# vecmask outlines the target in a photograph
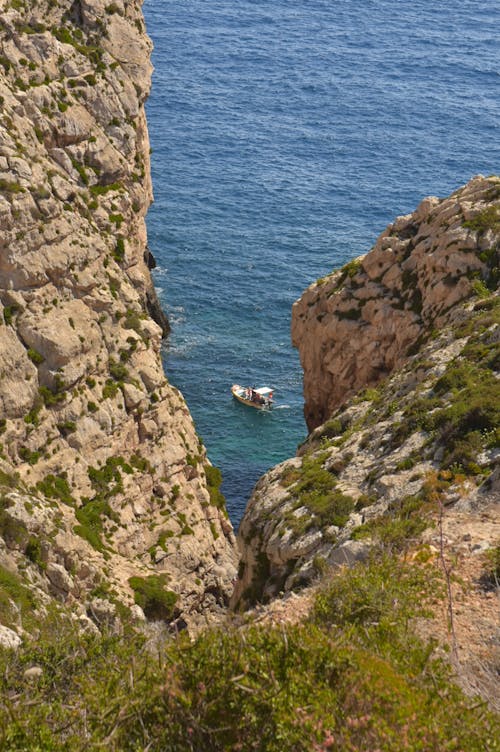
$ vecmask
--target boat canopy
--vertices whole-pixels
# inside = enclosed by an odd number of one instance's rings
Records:
[[[262,396],[267,396],[273,393],[273,389],[266,387],[262,387],[254,390],[256,393]]]

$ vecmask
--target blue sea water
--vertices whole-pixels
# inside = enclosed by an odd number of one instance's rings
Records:
[[[425,195],[445,196],[476,174],[499,172],[500,4],[495,0],[411,0],[144,0],[147,28],[155,44],[153,87],[147,110],[152,148],[152,171],[155,199],[148,216],[149,244],[159,264],[154,279],[173,328],[164,356],[168,379],[182,390],[213,463],[221,467],[232,522],[238,524],[254,483],[267,468],[292,455],[305,434],[300,365],[289,336],[292,303],[312,281],[369,249],[380,232],[395,216],[412,211]],[[230,398],[232,383],[273,385],[279,408],[268,414],[247,409]]]

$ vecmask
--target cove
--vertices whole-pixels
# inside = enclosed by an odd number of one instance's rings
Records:
[[[178,2],[146,0],[144,8],[148,31],[155,45],[153,87],[147,107],[155,200],[148,214],[149,245],[159,264],[154,278],[173,329],[164,354],[167,377],[182,390],[213,464],[221,467],[230,517],[237,526],[254,484],[266,469],[292,455],[307,432],[302,415],[301,368],[289,336],[291,306],[310,282],[367,250],[390,220],[413,209],[426,194],[446,195],[477,173],[492,174],[498,167],[498,49],[495,38],[500,12],[493,2],[463,2],[459,12],[450,0],[435,6],[423,0],[410,3],[392,0],[331,3],[327,0]],[[234,383],[273,385],[279,409],[268,415],[251,411],[233,401],[229,387]]]

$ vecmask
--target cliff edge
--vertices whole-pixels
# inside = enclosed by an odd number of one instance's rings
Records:
[[[498,292],[500,233],[500,178],[477,178],[445,200],[426,199],[413,214],[396,220],[380,237],[371,252],[311,286],[294,306],[293,335],[305,367],[304,384],[308,422],[313,429],[296,456],[272,469],[257,483],[237,535],[242,556],[232,606],[242,609],[308,585],[327,573],[368,560],[374,549],[437,560],[461,576],[476,600],[468,611],[464,593],[458,594],[457,623],[464,619],[461,646],[480,643],[469,663],[489,666],[485,682],[493,686],[498,657],[494,657],[498,626],[497,607],[491,593],[481,585],[483,555],[493,554],[500,538],[500,478],[499,469],[500,393],[499,370],[500,313]]]
[[[381,234],[370,253],[353,260],[340,270],[324,277],[309,287],[293,307],[292,324],[292,341],[299,351],[304,374],[305,418],[310,431],[328,419],[333,411],[361,389],[375,385],[405,363],[431,333],[442,331],[456,316],[457,304],[470,296],[478,280],[485,280],[493,289],[498,282],[498,238],[500,188],[496,179],[477,177],[445,199],[427,197],[412,214],[399,217]]]
[[[149,144],[144,108],[151,77],[150,50],[139,2],[90,0],[23,2],[1,2],[0,43],[1,128],[0,133],[0,477],[0,562],[7,606],[2,617],[3,626],[19,631],[24,625],[8,577],[19,577],[19,588],[28,587],[38,609],[54,599],[72,607],[82,622],[119,621],[118,610],[131,607],[136,617],[190,620],[225,607],[235,569],[234,538],[218,489],[218,474],[209,464],[183,398],[164,376],[160,353],[161,339],[169,327],[157,301],[149,270],[155,264],[146,244],[145,214],[152,199],[149,164]]]

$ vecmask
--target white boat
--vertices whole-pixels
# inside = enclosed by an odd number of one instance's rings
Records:
[[[231,390],[233,397],[243,404],[261,410],[270,409],[273,404],[273,390],[268,387],[252,388],[254,387],[245,387],[235,384],[231,388]]]

